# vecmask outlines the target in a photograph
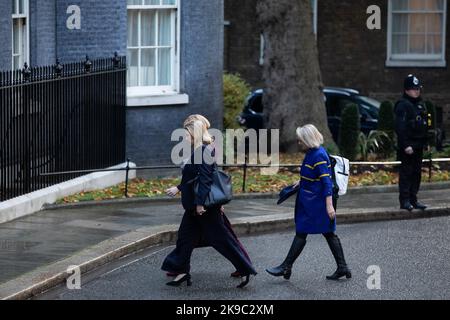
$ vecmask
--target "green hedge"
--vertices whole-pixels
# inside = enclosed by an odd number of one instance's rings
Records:
[[[224,110],[224,129],[236,129],[240,127],[235,118],[242,112],[246,97],[249,95],[250,89],[250,85],[241,78],[239,74],[224,74],[223,77]]]
[[[386,157],[389,157],[395,150],[395,125],[394,106],[392,102],[388,101],[384,101],[380,107],[378,123],[378,131],[381,131],[387,134],[388,138],[382,137],[380,142],[381,144],[379,151]]]
[[[437,122],[436,124],[437,118],[436,108],[435,105],[430,101],[425,101],[425,105],[428,113],[429,116],[430,114],[431,122],[431,126],[429,127],[428,136],[428,140],[431,146],[436,146],[436,138],[437,138],[436,134]]]
[[[359,109],[358,105],[352,103],[347,105],[344,109],[342,113],[339,140],[339,149],[342,155],[350,160],[355,160],[357,156],[358,150],[357,152],[358,139],[360,131],[360,116]]]

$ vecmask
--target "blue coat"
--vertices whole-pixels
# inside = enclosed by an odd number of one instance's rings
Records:
[[[300,170],[301,181],[299,191],[296,198],[295,215],[296,233],[317,234],[332,232],[336,231],[336,221],[331,222],[326,209],[326,197],[332,196],[331,163],[327,153],[323,147],[308,150]]]

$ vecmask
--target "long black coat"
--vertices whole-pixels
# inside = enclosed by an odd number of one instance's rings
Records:
[[[189,160],[185,165],[182,171],[182,182],[177,186],[181,193],[181,199],[183,208],[188,211],[191,211],[195,209],[197,205],[204,205],[207,196],[211,189],[213,171],[216,164],[213,161],[215,154],[214,147],[203,145],[201,148],[199,147],[193,152]],[[194,185],[193,180],[198,177],[199,188],[197,195],[194,191]]]
[[[166,257],[161,268],[164,271],[180,273],[188,273],[190,270],[190,260],[192,252],[196,246],[211,246],[220,253],[233,264],[237,271],[242,275],[257,274],[247,253],[234,233],[228,220],[220,211],[220,207],[210,207],[202,216],[196,215],[195,210],[196,205],[204,205],[207,196],[210,190],[212,182],[212,174],[215,166],[214,159],[214,148],[211,146],[202,146],[202,148],[197,148],[194,152],[189,162],[184,166],[182,176],[182,182],[178,187],[182,194],[182,204],[185,210],[178,232],[178,237],[175,249]],[[197,194],[194,191],[194,184],[190,182],[198,176],[199,181],[199,190]],[[197,165],[195,159],[196,154],[200,160]],[[203,158],[197,152],[201,151],[204,156]]]

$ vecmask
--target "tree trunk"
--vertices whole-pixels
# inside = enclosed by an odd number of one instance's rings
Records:
[[[323,135],[327,143],[332,143],[332,137],[327,124],[326,110],[322,92],[323,88],[319,63],[317,46],[313,29],[311,0],[259,0],[257,6],[258,21],[264,36],[265,42],[263,77],[266,84],[263,101],[265,108],[267,128],[272,129],[280,129],[280,147],[282,152],[298,152],[297,140],[295,132],[297,127],[310,123],[315,125]]]

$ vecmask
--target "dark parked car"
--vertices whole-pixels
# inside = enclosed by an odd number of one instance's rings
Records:
[[[328,120],[328,124],[334,140],[338,140],[339,131],[341,120],[341,114],[344,108],[350,103],[358,104],[361,117],[361,131],[367,134],[371,131],[377,129],[378,125],[378,115],[380,106],[380,102],[368,97],[360,95],[358,91],[352,89],[327,87],[323,90]],[[252,128],[257,130],[264,128],[264,119],[262,99],[263,95],[263,90],[259,89],[252,92],[247,99],[243,111],[237,119],[240,124],[248,128]]]

